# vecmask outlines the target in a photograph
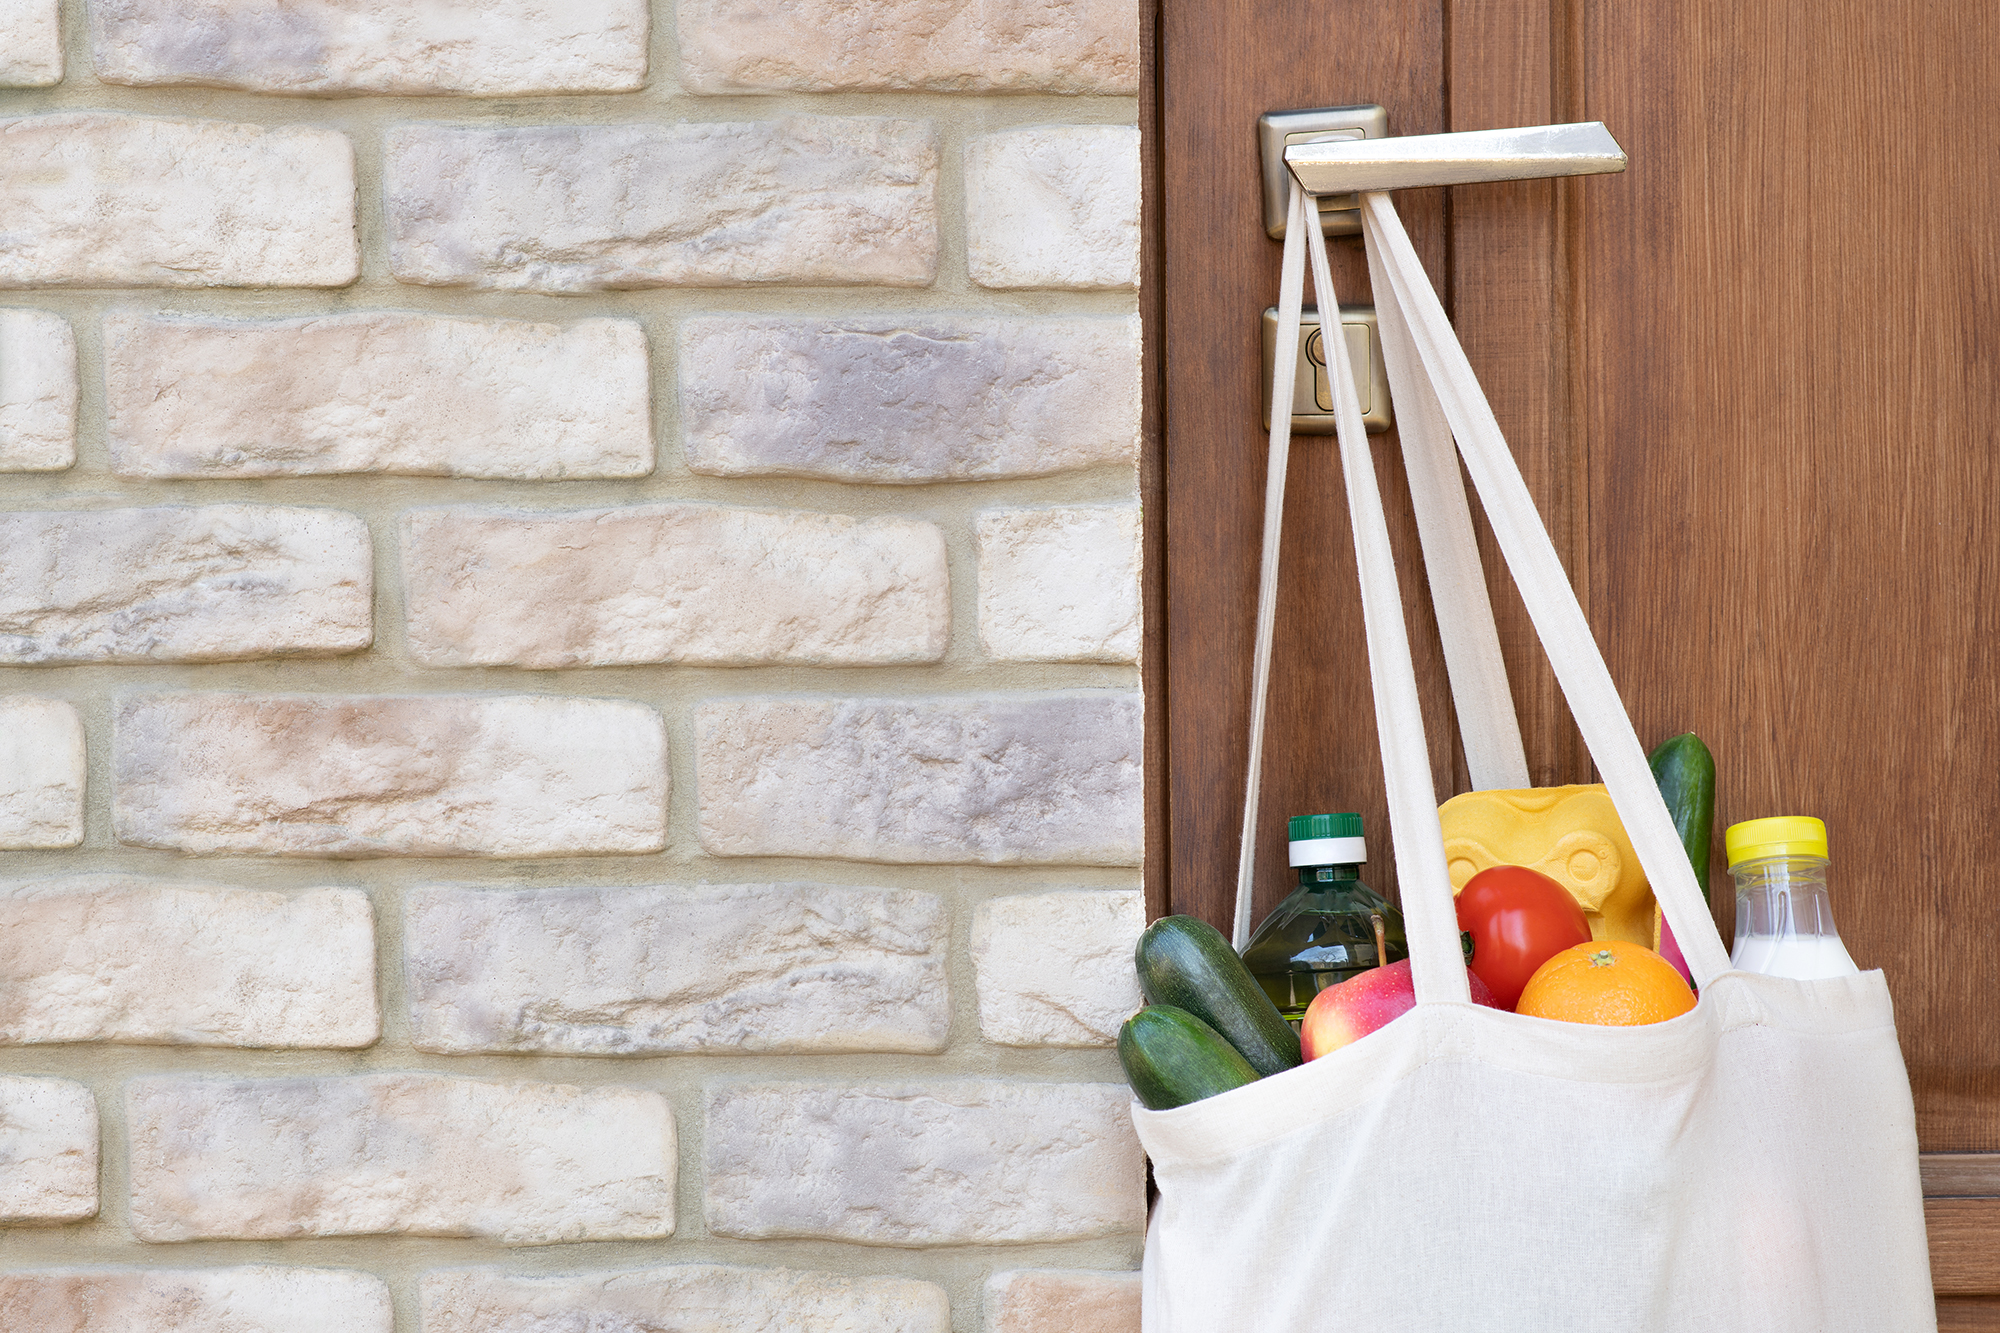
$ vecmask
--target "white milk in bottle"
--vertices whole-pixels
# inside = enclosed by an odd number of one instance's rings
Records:
[[[1786,816],[1753,820],[1728,827],[1725,837],[1730,872],[1735,880],[1737,898],[1736,935],[1731,960],[1733,969],[1804,980],[1856,973],[1858,969],[1842,943],[1834,923],[1827,891],[1827,842],[1824,824],[1814,817]]]

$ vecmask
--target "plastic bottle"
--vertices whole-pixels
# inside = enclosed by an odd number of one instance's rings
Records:
[[[1804,980],[1851,974],[1859,971],[1840,939],[1832,915],[1826,885],[1828,861],[1824,823],[1812,817],[1788,816],[1752,820],[1728,827],[1725,837],[1729,868],[1737,886],[1736,938],[1730,961],[1733,969]]]
[[[1287,1019],[1296,1026],[1313,997],[1323,989],[1378,965],[1375,919],[1380,916],[1388,963],[1408,957],[1401,914],[1358,876],[1366,854],[1360,814],[1336,813],[1293,817],[1289,821],[1290,863],[1298,872],[1298,887],[1262,922],[1241,954],[1246,966]]]

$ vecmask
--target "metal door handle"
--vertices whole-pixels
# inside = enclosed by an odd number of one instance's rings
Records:
[[[1316,197],[1420,187],[1622,172],[1628,158],[1601,121],[1562,125],[1294,144],[1283,149],[1283,160],[1306,193]]]
[[[1394,137],[1386,137],[1387,117],[1381,106],[1367,105],[1267,113],[1258,120],[1267,233],[1281,239],[1291,176],[1318,203],[1323,231],[1330,236],[1358,231],[1358,193],[1396,189],[1621,172],[1627,165],[1626,155],[1601,122]],[[1300,390],[1295,397],[1294,434],[1332,434],[1334,417],[1315,400],[1327,360],[1312,355],[1316,324],[1291,355],[1297,358]],[[1366,382],[1369,431],[1388,430],[1394,418],[1378,353],[1357,359],[1357,384]],[[1275,310],[1264,312],[1266,380],[1277,356]],[[1343,323],[1357,321],[1366,309],[1371,346],[1377,347],[1369,307],[1343,307]]]

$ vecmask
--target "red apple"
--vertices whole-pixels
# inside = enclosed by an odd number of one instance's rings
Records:
[[[1370,970],[1318,993],[1308,1007],[1301,1022],[1302,1053],[1306,1060],[1315,1059],[1369,1034],[1416,1006],[1410,962],[1404,960]],[[1492,1008],[1503,1008],[1477,974],[1467,973],[1473,1003]]]

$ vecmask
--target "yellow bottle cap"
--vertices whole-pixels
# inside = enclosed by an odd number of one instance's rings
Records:
[[[1817,818],[1800,816],[1781,816],[1751,820],[1729,826],[1725,834],[1727,861],[1732,869],[1741,862],[1782,855],[1798,855],[1828,858],[1828,845],[1824,823]]]

